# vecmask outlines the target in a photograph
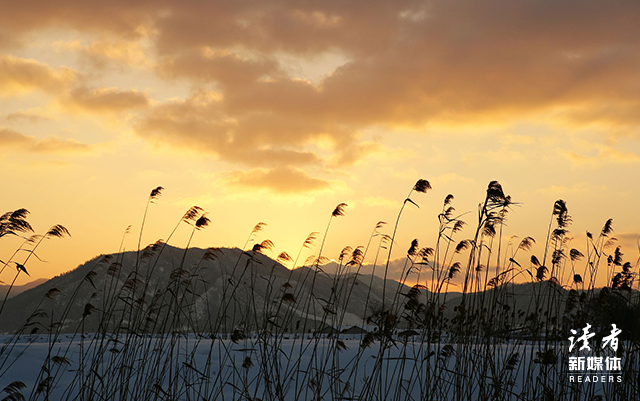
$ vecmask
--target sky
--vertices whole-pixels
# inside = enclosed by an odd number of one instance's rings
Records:
[[[32,278],[56,276],[102,253],[117,252],[124,237],[124,249],[135,250],[149,192],[159,185],[166,189],[149,209],[142,238],[142,246],[166,238],[187,209],[195,204],[207,211],[212,225],[196,233],[191,246],[243,246],[256,222],[267,224],[253,241],[273,240],[276,255],[283,250],[296,256],[309,232],[324,232],[335,205],[346,202],[345,216],[333,219],[322,255],[335,260],[343,247],[365,245],[377,221],[394,222],[405,198],[418,178],[430,181],[433,190],[411,196],[419,208],[409,204],[400,221],[393,258],[401,258],[415,237],[422,246],[434,246],[443,198],[453,193],[455,208],[469,224],[458,238],[472,237],[476,209],[490,181],[497,180],[518,205],[509,214],[504,238],[531,236],[538,241],[532,252],[540,254],[555,199],[565,199],[574,223],[569,227],[577,248],[584,247],[586,230],[597,233],[610,217],[625,258],[635,265],[638,254],[640,185],[640,4],[628,1],[331,1],[132,1],[29,0],[3,3],[0,15],[0,172],[3,211],[27,208],[35,231],[41,234],[56,223],[69,229],[71,238],[46,240],[27,266]],[[0,259],[7,260],[22,241],[18,238],[2,238]],[[170,243],[185,247],[191,228],[183,224]],[[318,247],[302,251],[302,259],[318,251]],[[0,279],[9,282],[15,273],[7,270]]]

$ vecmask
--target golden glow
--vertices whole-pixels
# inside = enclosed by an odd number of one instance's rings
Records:
[[[409,207],[400,223],[395,257],[400,257],[414,237],[424,246],[434,246],[442,201],[449,192],[455,195],[454,206],[473,227],[476,209],[490,180],[498,180],[519,205],[509,214],[508,235],[532,236],[539,241],[532,253],[540,252],[554,200],[564,198],[575,223],[570,227],[576,246],[583,246],[585,230],[597,232],[610,216],[627,260],[636,262],[640,217],[635,208],[640,191],[634,180],[640,172],[638,78],[640,37],[637,33],[636,4],[577,4],[561,2],[439,2],[427,7],[407,7],[397,2],[371,8],[366,2],[330,5],[308,1],[289,7],[260,1],[250,6],[212,2],[167,2],[164,6],[102,3],[92,10],[72,1],[61,7],[9,4],[0,16],[0,161],[4,211],[25,207],[38,233],[57,223],[71,230],[71,239],[47,241],[38,254],[46,263],[30,260],[31,277],[50,277],[73,268],[98,254],[117,251],[126,226],[133,226],[124,243],[127,250],[134,249],[148,191],[160,184],[167,189],[150,211],[143,238],[145,244],[166,237],[187,208],[196,204],[208,211],[213,224],[194,238],[195,246],[241,246],[257,221],[269,223],[262,235],[274,241],[278,252],[296,253],[309,232],[324,230],[333,206],[347,202],[346,216],[335,220],[325,247],[325,256],[335,259],[342,247],[364,245],[378,220],[393,222],[408,191],[419,177],[431,180],[433,190],[414,198],[421,208]],[[1,240],[2,260],[21,244],[18,238]],[[186,227],[171,242],[178,247],[186,244]],[[467,227],[459,239],[473,235]],[[602,29],[593,29],[594,17]]]

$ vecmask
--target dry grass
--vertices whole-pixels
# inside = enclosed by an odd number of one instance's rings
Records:
[[[477,211],[477,219],[470,238],[460,238],[467,224],[455,212],[452,194],[446,197],[438,217],[437,239],[433,247],[421,247],[416,239],[410,244],[400,281],[390,286],[387,279],[399,222],[406,204],[419,205],[418,195],[432,188],[427,180],[419,180],[402,203],[391,235],[384,234],[385,222],[376,224],[366,246],[342,249],[335,273],[324,272],[324,246],[334,218],[346,218],[347,204],[340,203],[330,214],[321,242],[315,231],[304,240],[295,258],[283,251],[273,260],[263,256],[273,252],[274,244],[266,239],[246,249],[266,225],[260,222],[253,229],[234,263],[218,266],[217,288],[206,273],[226,252],[216,248],[205,250],[196,262],[189,258],[192,238],[210,223],[205,211],[196,206],[187,211],[167,238],[142,249],[140,232],[135,257],[127,259],[124,252],[101,257],[73,288],[51,288],[24,323],[0,350],[0,381],[9,376],[26,350],[18,345],[36,334],[46,337],[48,350],[32,387],[17,380],[5,383],[4,399],[51,399],[214,400],[218,399],[275,400],[397,400],[418,399],[429,400],[640,399],[638,350],[640,307],[636,280],[637,265],[625,262],[620,248],[613,248],[611,219],[597,236],[587,233],[587,252],[569,248],[570,214],[563,200],[554,203],[542,256],[529,254],[536,241],[530,237],[504,243],[505,220],[515,204],[496,180],[490,183]],[[598,333],[608,329],[613,321],[625,332],[618,353],[623,359],[623,382],[586,386],[568,382],[568,331],[591,323]],[[178,263],[163,273],[162,257],[176,229],[183,224],[191,226],[191,234]],[[17,274],[27,274],[27,263],[43,239],[68,235],[66,228],[56,225],[44,235],[25,239],[27,257],[22,263],[6,261],[2,269],[15,263]],[[31,232],[25,209],[0,216],[0,235]],[[361,303],[363,331],[342,335],[335,329],[345,326],[354,302]],[[367,255],[383,270],[382,289],[375,289],[374,278],[360,275]],[[141,227],[162,190],[161,186],[150,192]],[[306,263],[299,262],[303,251],[316,246],[319,254]],[[64,293],[67,303],[59,311],[49,308]],[[66,348],[58,345],[66,330],[73,332]],[[608,286],[597,290],[596,281],[605,276]],[[419,284],[407,287],[409,277],[416,278]],[[462,292],[450,292],[458,281]],[[74,305],[83,305],[80,315]],[[60,381],[65,374],[73,379]],[[166,280],[155,279],[165,273]]]

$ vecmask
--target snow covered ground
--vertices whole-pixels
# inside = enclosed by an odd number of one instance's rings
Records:
[[[9,336],[0,336],[0,341],[5,344],[0,361],[0,390],[16,380],[27,385],[21,392],[28,399],[176,399],[195,400],[282,399],[286,400],[337,399],[443,399],[486,398],[517,399],[517,394],[543,394],[534,388],[546,379],[551,391],[562,400],[577,391],[591,395],[613,394],[615,383],[571,383],[567,377],[566,362],[560,354],[555,362],[544,367],[531,361],[537,356],[535,344],[503,344],[488,350],[484,347],[445,343],[426,345],[419,342],[396,343],[381,354],[379,342],[362,350],[360,336],[341,336],[338,342],[335,338],[303,339],[288,335],[280,339],[249,337],[235,343],[228,339],[212,339],[196,335],[111,337],[62,335],[51,345],[47,336],[13,338]],[[510,368],[514,352],[518,352],[516,364]],[[481,355],[491,351],[491,363]],[[463,360],[455,355],[468,355]]]

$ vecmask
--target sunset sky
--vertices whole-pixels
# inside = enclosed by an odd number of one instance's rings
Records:
[[[41,234],[55,223],[69,228],[72,238],[48,240],[37,253],[46,263],[31,259],[27,267],[32,278],[56,276],[101,253],[117,252],[126,227],[133,226],[124,243],[127,250],[135,249],[148,192],[159,185],[167,188],[149,211],[142,245],[165,239],[186,210],[195,204],[206,210],[213,224],[195,235],[194,246],[242,246],[256,222],[268,223],[256,240],[272,239],[277,250],[296,255],[309,232],[324,231],[334,206],[347,202],[346,215],[333,220],[324,255],[336,259],[342,247],[365,245],[377,221],[394,222],[403,200],[418,178],[430,180],[432,191],[411,196],[421,208],[407,207],[400,224],[395,257],[402,257],[414,237],[424,246],[434,246],[438,212],[447,193],[455,196],[454,206],[473,227],[476,209],[490,180],[497,180],[519,205],[510,213],[505,236],[531,236],[543,244],[554,200],[565,199],[574,222],[570,228],[577,247],[584,247],[586,230],[597,233],[610,217],[626,259],[635,264],[638,255],[640,171],[640,4],[629,1],[168,1],[25,0],[2,3],[0,18],[0,177],[2,184],[2,212],[27,207],[33,227]],[[21,242],[16,238],[2,238],[0,259],[6,260]],[[184,225],[170,243],[185,246],[190,230]],[[468,227],[458,239],[474,235]],[[15,270],[0,279],[10,282]],[[304,252],[303,258],[317,252],[317,248]]]

